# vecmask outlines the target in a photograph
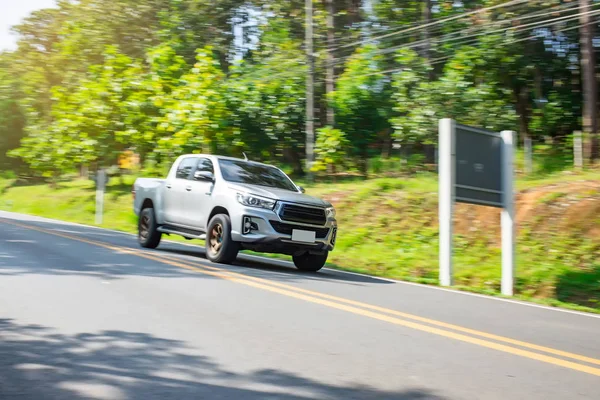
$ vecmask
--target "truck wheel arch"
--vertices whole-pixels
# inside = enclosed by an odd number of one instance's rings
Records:
[[[148,198],[146,198],[143,202],[141,207],[140,210],[142,210],[146,208],[154,208],[154,206],[152,200]]]
[[[218,214],[224,214],[228,216],[230,216],[230,215],[227,209],[221,206],[216,206],[218,207],[214,207],[209,216],[206,222],[206,226],[208,227],[208,225],[214,216]]]

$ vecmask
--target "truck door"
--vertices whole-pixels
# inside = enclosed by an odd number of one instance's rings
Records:
[[[198,159],[197,157],[186,157],[181,160],[178,166],[174,177],[165,183],[164,213],[166,222],[178,225],[190,225],[186,222],[185,201],[186,195],[188,191],[187,189],[191,182],[190,178],[196,166]]]
[[[189,186],[189,190],[186,194],[185,207],[189,223],[194,229],[205,230],[208,216],[212,208],[212,192],[214,185],[214,181],[207,179],[207,174],[211,174],[214,178],[214,166],[210,159],[201,157],[194,171],[206,173],[201,177],[195,178],[193,173]]]

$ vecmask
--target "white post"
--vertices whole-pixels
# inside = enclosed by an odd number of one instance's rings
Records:
[[[530,137],[525,137],[524,142],[524,146],[525,168],[525,173],[527,174],[531,174],[533,170],[532,151],[532,141]]]
[[[583,150],[582,131],[575,131],[573,140],[574,152],[574,164],[575,168],[581,170],[583,167]]]
[[[503,172],[502,175],[503,207],[501,214],[502,263],[501,293],[508,296],[512,296],[514,292],[515,258],[515,239],[514,216],[513,168],[514,148],[513,146],[515,133],[512,131],[502,131],[503,146],[502,153],[503,158],[502,163]]]
[[[102,169],[97,172],[96,181],[96,205],[95,222],[97,225],[101,225],[103,221],[103,210],[104,196],[106,181],[106,172]]]
[[[439,125],[438,175],[439,183],[439,281],[441,286],[451,286],[453,277],[452,268],[452,231],[455,175],[455,122],[451,119],[440,119]]]

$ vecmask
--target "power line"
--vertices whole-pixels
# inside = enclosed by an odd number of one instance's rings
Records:
[[[389,69],[384,71],[380,71],[367,74],[360,75],[361,77],[377,75],[383,75],[403,71],[406,67],[401,67],[399,68]],[[541,37],[538,35],[532,35],[527,37],[511,41],[503,44],[504,45],[511,45],[515,43],[521,42],[533,39],[538,39]],[[447,57],[442,57],[432,60],[431,65],[437,65],[442,63],[452,58],[454,56],[445,56]],[[556,32],[564,32],[572,30],[577,29],[585,25],[586,24],[579,24],[579,25],[567,28],[557,30]],[[600,22],[600,18],[590,22],[590,24]],[[466,51],[464,54],[472,53],[477,50],[472,50],[470,51]]]
[[[563,8],[569,9],[570,8],[581,8],[575,3],[564,3],[557,5],[549,7],[557,10],[553,12],[556,12]],[[531,13],[527,14],[522,17],[514,17],[511,21],[516,19],[529,17],[530,16],[534,17],[536,13],[539,13],[539,11],[535,11]],[[443,30],[443,26],[437,26],[429,33],[433,34],[437,33]],[[334,39],[334,43],[335,42],[352,39],[352,37],[341,37]],[[413,23],[407,24],[409,28],[412,27],[416,27],[422,24],[419,22],[415,22]],[[378,32],[391,30],[393,28],[387,27],[381,27],[377,29]],[[497,22],[508,22],[508,19],[503,21],[494,21]],[[486,11],[485,10],[478,10],[472,12],[477,12]],[[400,37],[410,36],[408,35],[402,35]],[[407,29],[407,27],[403,27],[402,29]],[[461,14],[463,16],[469,16],[465,15]],[[521,5],[526,5],[524,4],[518,4]],[[435,19],[432,23],[436,21]]]
[[[553,25],[557,23],[570,21],[577,18],[581,15],[587,15],[585,14],[595,15],[599,13],[598,9],[584,13],[573,14],[553,19],[548,19],[514,27],[508,27],[490,31],[481,29],[479,32],[465,36],[453,38],[450,38],[445,41],[440,39],[432,41],[436,44],[442,44],[458,40],[462,40],[475,37],[509,31],[521,31],[540,25],[548,24]],[[390,48],[380,49],[371,53],[375,55],[380,54],[387,54],[397,50],[418,47],[424,43],[424,40],[420,40],[412,43],[395,46]],[[343,57],[339,57],[335,59],[334,64],[339,64],[353,56],[351,55]],[[500,25],[502,24],[495,22],[487,25],[480,25],[483,29],[487,26]],[[510,20],[503,21],[503,23],[511,22],[522,19],[521,17],[517,17]],[[542,14],[538,14],[537,17],[556,13],[555,11]],[[443,39],[453,35],[457,32],[453,32],[441,38]]]
[[[465,36],[453,38],[446,41],[436,41],[438,45],[452,43],[457,48],[461,46],[472,44],[478,41],[472,39],[485,35],[509,31],[519,32],[534,27],[547,24],[551,26],[563,22],[568,22],[579,17],[581,15],[587,13],[578,13],[552,19],[548,19],[514,27],[503,28],[491,31],[482,31]],[[258,77],[271,71],[278,71],[283,67],[288,65],[301,66],[305,65],[305,62],[298,60],[290,59],[276,65],[264,67],[258,71],[252,72],[244,77],[251,78],[254,76]],[[401,49],[418,47],[423,41],[418,41],[413,43],[378,50],[371,53],[375,55],[380,54],[386,54]],[[268,75],[266,80],[271,80],[280,76],[286,76],[295,72],[294,69],[279,72],[279,73]],[[555,13],[556,11],[541,13],[538,11],[535,16],[530,15],[528,19],[544,16]],[[337,58],[333,65],[340,64],[351,56]],[[503,23],[511,22],[522,19],[522,17],[517,17],[503,21]],[[587,11],[590,15],[596,15],[600,13],[600,10]],[[492,25],[499,25],[498,21],[493,23],[480,26],[483,27]],[[445,36],[452,36],[454,32]],[[581,7],[572,7],[577,9]],[[436,58],[434,61],[440,60]]]
[[[497,5],[461,14],[455,16],[437,20],[430,23],[412,27],[383,35],[354,42],[336,47],[332,49],[333,51],[366,43],[382,39],[417,30],[426,28],[430,26],[434,26],[443,23],[466,17],[471,15],[488,11],[499,8],[525,3],[529,0],[512,0],[507,2]]]

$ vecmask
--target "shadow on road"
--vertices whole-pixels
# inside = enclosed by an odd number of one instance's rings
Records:
[[[305,272],[297,270],[291,263],[281,260],[264,258],[252,255],[240,253],[237,260],[233,265],[237,267],[236,272],[246,272],[253,276],[274,278],[273,272],[278,272],[277,280],[292,280],[301,279],[327,281],[337,281],[352,284],[393,284],[393,282],[375,278],[364,275],[343,273],[324,269],[317,272]],[[197,250],[188,247],[180,246],[172,243],[168,243],[157,249],[162,252],[196,258],[198,262],[208,265],[217,266],[206,259],[205,250],[199,246]],[[227,269],[232,267],[225,265],[219,265],[219,268]]]
[[[126,399],[246,399],[254,400],[357,399],[399,400],[436,399],[442,398],[423,389],[412,389],[396,392],[385,392],[365,387],[335,386],[276,370],[260,370],[243,374],[228,371],[210,359],[179,341],[159,338],[143,333],[119,331],[107,331],[69,335],[55,332],[48,328],[37,325],[20,325],[9,319],[0,319],[0,399],[88,399],[93,398],[117,400]]]
[[[120,279],[129,276],[175,277],[187,277],[210,278],[210,276],[168,265],[159,261],[136,256],[142,253],[155,257],[160,257],[161,253],[192,258],[194,262],[205,265],[217,266],[206,260],[202,241],[195,242],[198,246],[188,246],[164,240],[156,251],[150,251],[140,248],[135,237],[131,235],[65,223],[40,220],[35,217],[19,216],[13,220],[18,223],[46,230],[57,235],[70,236],[116,248],[112,249],[104,247],[5,223],[0,230],[0,242],[10,242],[13,252],[6,253],[0,260],[0,275],[44,274],[96,276],[106,280]],[[375,284],[392,284],[392,282],[367,276],[350,274],[327,270],[311,273],[302,272],[284,261],[240,254],[238,261],[232,266],[219,265],[221,269],[233,269],[237,272],[281,281],[310,280],[342,282],[349,285]],[[4,250],[0,246],[0,254]]]

